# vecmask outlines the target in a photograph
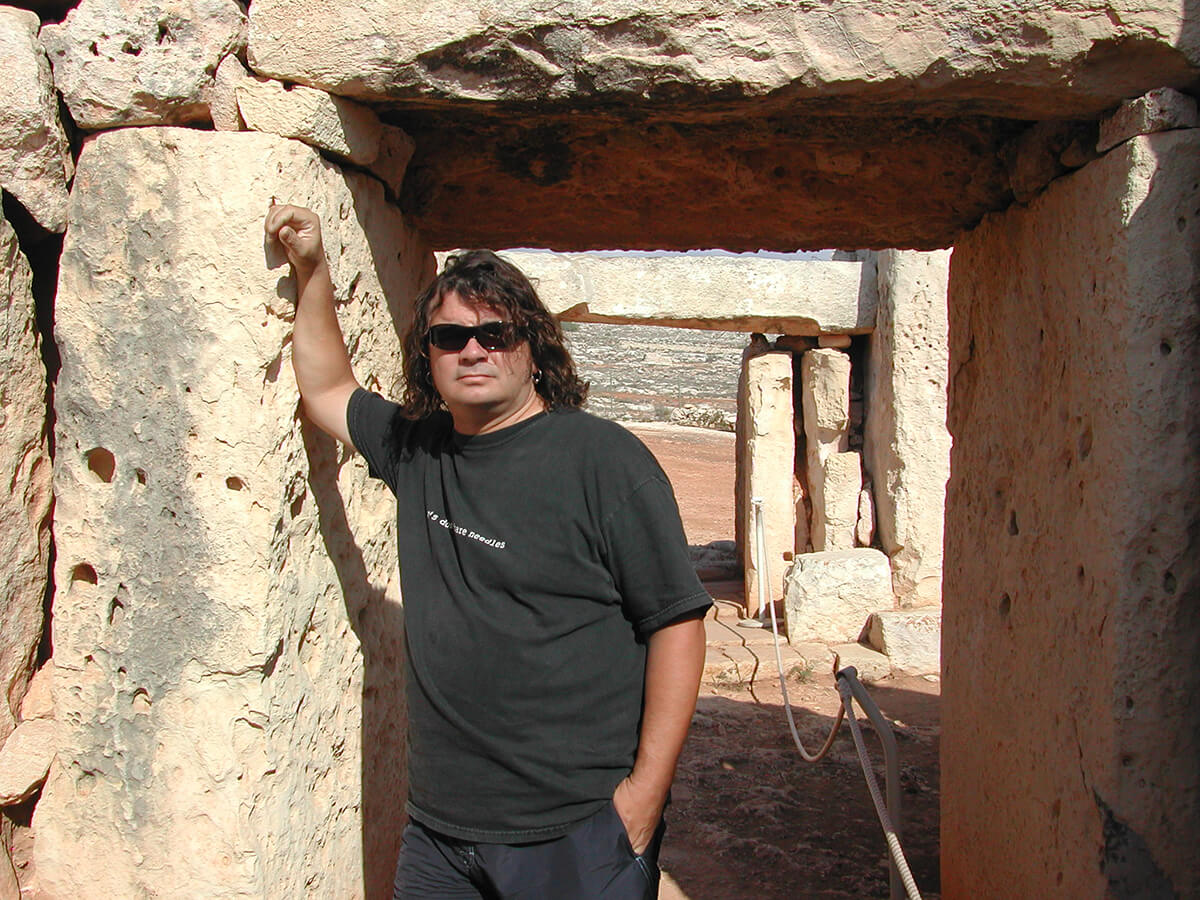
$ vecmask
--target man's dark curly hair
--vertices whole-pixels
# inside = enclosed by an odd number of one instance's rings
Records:
[[[448,256],[442,271],[418,298],[412,322],[403,339],[403,368],[406,382],[402,402],[405,416],[411,419],[424,418],[443,408],[444,404],[433,383],[429,362],[427,335],[433,310],[448,293],[454,292],[467,304],[493,307],[503,312],[522,338],[528,341],[533,361],[540,375],[534,387],[549,408],[579,408],[584,404],[589,385],[578,377],[558,322],[542,303],[529,279],[514,265],[488,250],[470,250]]]

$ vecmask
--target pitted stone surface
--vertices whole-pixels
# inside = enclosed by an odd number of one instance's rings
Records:
[[[220,61],[245,42],[246,16],[237,0],[82,0],[60,24],[46,25],[40,32],[54,70],[54,81],[77,125],[88,130],[125,125],[178,124],[203,121],[209,118],[206,96]]]
[[[60,233],[66,225],[67,185],[73,173],[73,163],[60,119],[51,68],[38,38],[40,21],[36,13],[0,5],[0,59],[4,60],[4,77],[0,84],[0,187],[12,194],[43,228]]]
[[[35,319],[31,271],[9,223],[0,216],[0,462],[0,519],[5,523],[0,532],[0,684],[0,742],[12,731],[32,673],[43,624],[43,604],[49,573],[51,489],[51,462],[46,443],[46,378]]]
[[[903,103],[928,112],[968,101],[977,111],[1016,118],[1087,117],[1161,84],[1185,84],[1200,61],[1200,45],[1185,30],[1184,12],[1175,4],[1123,6],[1120,17],[1108,14],[1103,4],[1083,2],[1021,7],[1019,14],[1000,0],[951,6],[919,0],[890,0],[869,5],[696,0],[657,5],[618,0],[593,3],[514,0],[480,3],[367,0],[352,7],[308,0],[257,0],[250,9],[250,62],[258,72],[352,96],[376,98],[447,99],[495,103],[591,98],[637,102],[766,97],[781,92],[791,103],[821,96],[849,105]],[[1107,48],[1123,43],[1139,47],[1146,58],[1122,61]]]
[[[1200,894],[1200,729],[1197,598],[1200,594],[1200,307],[1200,131],[1186,130],[1133,138],[1071,176],[1057,180],[1029,206],[990,217],[955,244],[950,277],[950,427],[954,440],[946,512],[942,678],[942,893],[946,897],[1032,896],[1051,884],[1061,897]]]
[[[393,392],[399,375],[397,323],[431,267],[432,258],[367,176],[339,171],[302,143],[259,134],[144,127],[103,133],[85,145],[75,185],[59,283],[56,331],[64,365],[57,385],[55,675],[59,752],[34,816],[38,881],[50,896],[379,896],[390,882],[398,841],[396,806],[404,792],[400,745],[404,731],[393,507],[387,492],[367,483],[366,466],[302,420],[289,355],[294,286],[280,257],[265,252],[262,222],[272,194],[307,204],[320,213],[343,328],[363,383]]]
[[[507,251],[503,254],[534,280],[541,298],[563,320],[649,324],[796,335],[814,335],[825,332],[861,332],[873,328],[876,302],[874,284],[862,286],[862,263],[813,260],[789,260],[710,256],[667,256],[654,259],[650,265],[642,258]]]
[[[870,335],[864,451],[865,465],[873,484],[879,539],[892,564],[894,592],[902,607],[940,604],[945,486],[949,473],[951,440],[946,425],[948,365],[947,283],[951,251],[920,252],[887,250],[879,253],[876,265],[880,300],[876,330]]]
[[[760,580],[763,566],[758,549],[754,499],[761,499],[767,579],[764,585],[766,602],[774,602],[783,595],[785,574],[795,549],[795,507],[792,489],[795,449],[793,425],[793,385],[792,354],[786,351],[755,352],[748,350],[745,355],[739,390],[738,441],[738,515],[742,517],[740,532],[744,537],[742,553],[747,611],[753,616],[759,609]]]
[[[809,553],[797,556],[794,564],[787,574],[785,604],[788,640],[793,644],[808,641],[819,641],[833,644],[857,641],[871,613],[877,610],[890,608],[892,604],[888,558],[877,549],[859,548],[855,549]]]

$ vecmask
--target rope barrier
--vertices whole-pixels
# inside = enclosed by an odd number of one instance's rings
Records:
[[[808,752],[800,739],[788,695],[779,641],[778,623],[774,603],[767,600],[767,560],[761,498],[751,498],[755,515],[758,570],[759,613],[769,608],[782,701],[793,741],[802,758],[809,763],[817,763],[828,754],[844,719],[848,720],[863,772],[889,851],[890,897],[899,900],[901,884],[908,900],[922,900],[900,843],[899,830],[892,822],[888,807],[896,810],[898,822],[900,806],[895,740],[890,727],[857,677],[857,670],[852,666],[839,670],[840,659],[835,652],[833,662],[833,673],[841,700],[836,719],[824,743],[815,754]],[[885,805],[853,707],[856,698],[874,726],[884,748],[887,772],[889,802]]]

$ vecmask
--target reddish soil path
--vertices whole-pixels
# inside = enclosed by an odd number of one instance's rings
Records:
[[[828,757],[814,766],[804,762],[794,748],[786,720],[769,634],[738,628],[735,601],[741,598],[736,583],[710,586],[720,602],[709,625],[710,658],[687,745],[680,760],[662,860],[664,876],[659,900],[857,900],[889,897],[885,843],[847,727],[843,726]],[[933,900],[939,896],[939,685],[936,680],[893,677],[868,687],[871,695],[894,727],[900,754],[904,850],[923,897]],[[733,539],[734,440],[731,434],[656,424],[630,426],[655,454],[672,481],[690,544]],[[802,740],[810,751],[820,747],[840,704],[830,671],[804,671],[789,681],[788,694]],[[728,678],[728,668],[715,664],[713,635],[721,632],[752,661],[749,677]],[[860,714],[877,773],[882,781],[883,758],[872,730]]]

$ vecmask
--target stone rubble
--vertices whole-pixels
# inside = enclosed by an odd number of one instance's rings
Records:
[[[0,5],[0,57],[5,63],[4,79],[0,85],[0,188],[12,194],[43,228],[59,233],[66,227],[67,186],[73,176],[74,164],[60,118],[49,63],[38,37],[39,19],[34,12]]]

